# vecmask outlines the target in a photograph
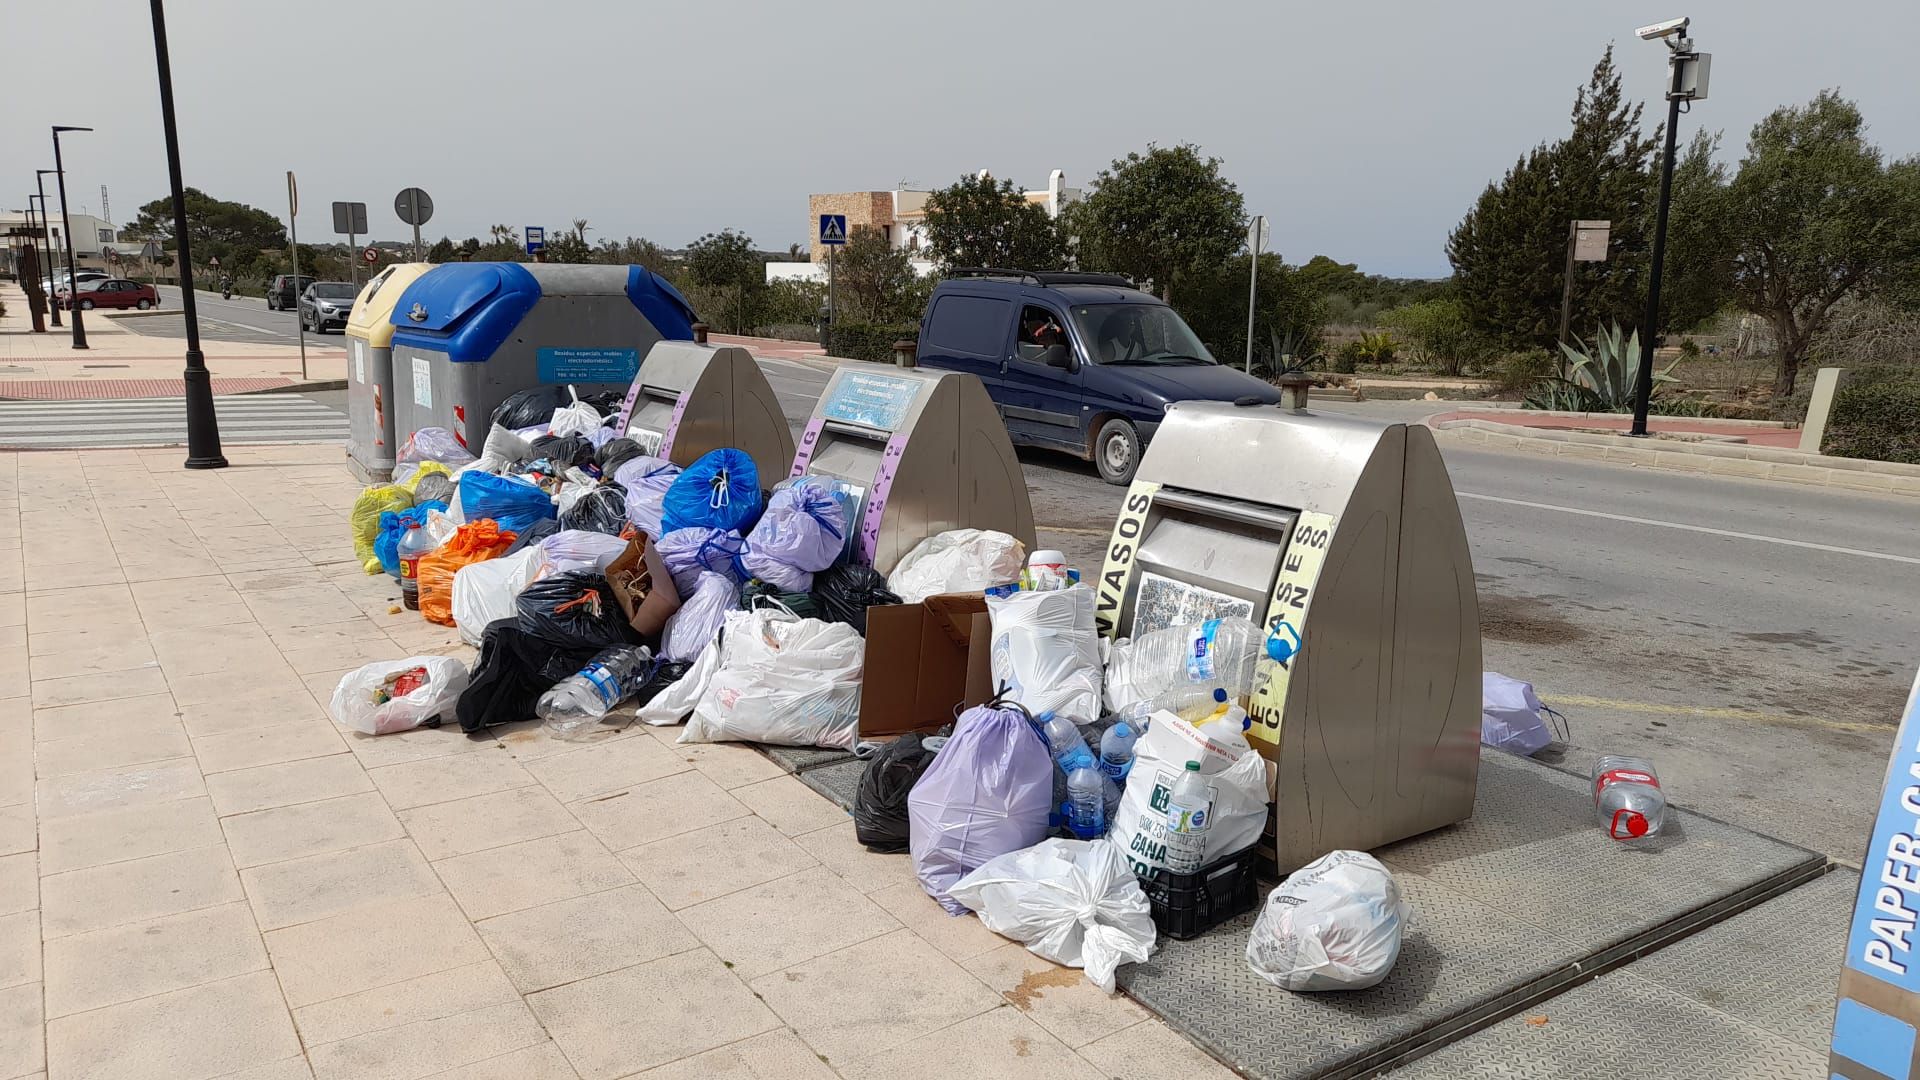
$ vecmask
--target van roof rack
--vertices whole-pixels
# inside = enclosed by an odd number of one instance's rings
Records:
[[[1028,282],[1043,287],[1066,285],[1092,285],[1127,288],[1138,288],[1132,278],[1122,274],[1078,271],[1043,271],[1037,272],[995,267],[955,267],[946,272],[947,278],[980,277],[1007,278]]]

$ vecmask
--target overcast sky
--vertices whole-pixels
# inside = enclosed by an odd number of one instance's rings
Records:
[[[1714,54],[1710,97],[1681,122],[1727,132],[1722,154],[1736,161],[1752,124],[1771,109],[1833,86],[1861,104],[1875,140],[1893,157],[1920,153],[1915,46],[1920,37],[1917,0],[1632,0],[1605,4],[1528,0],[1281,2],[834,3],[623,0],[329,0],[173,0],[170,30],[186,183],[286,215],[285,170],[300,177],[303,238],[327,239],[332,199],[365,201],[378,239],[407,237],[391,208],[397,190],[418,184],[437,202],[426,235],[482,236],[491,223],[562,225],[584,216],[591,240],[636,235],[674,247],[726,225],[745,230],[765,249],[808,240],[807,193],[940,185],[980,168],[1036,188],[1056,166],[1079,186],[1114,158],[1152,143],[1193,142],[1220,159],[1254,211],[1273,219],[1276,248],[1293,262],[1321,252],[1381,274],[1445,275],[1444,237],[1479,191],[1532,144],[1564,133],[1572,96],[1609,40],[1615,43],[1630,95],[1653,97],[1664,88],[1665,47],[1634,38],[1635,26],[1690,14],[1699,47]],[[0,112],[0,208],[22,206],[36,169],[53,165],[48,124],[95,126],[64,141],[73,208],[97,213],[103,183],[118,223],[167,190],[147,3],[5,1],[6,106]]]

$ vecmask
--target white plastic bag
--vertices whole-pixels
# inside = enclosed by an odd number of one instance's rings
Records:
[[[603,573],[610,564],[628,549],[630,541],[600,532],[574,529],[558,532],[539,541],[538,546],[543,554],[546,565],[539,576],[580,571]]]
[[[657,540],[663,537],[664,495],[682,471],[680,467],[657,457],[640,456],[626,460],[614,470],[613,480],[627,491],[627,514],[630,521],[650,538]]]
[[[469,681],[469,671],[458,659],[442,656],[419,656],[396,661],[380,661],[362,666],[342,677],[330,701],[330,715],[338,726],[372,736],[408,730],[444,714],[449,716]],[[397,692],[413,681],[419,684],[406,692]]]
[[[1552,735],[1543,718],[1544,707],[1531,684],[1489,671],[1483,673],[1483,711],[1482,744],[1522,756],[1531,755],[1546,747],[1552,740]]]
[[[585,436],[602,425],[602,416],[591,404],[580,401],[573,387],[569,385],[568,390],[573,402],[554,411],[547,432],[556,437]]]
[[[1081,583],[1067,589],[1044,592],[1019,591],[1005,597],[988,597],[986,602],[991,622],[991,674],[995,687],[1005,687],[1008,694],[1035,716],[1051,711],[1083,726],[1100,719],[1102,669],[1095,620],[1095,597],[1092,589]]]
[[[721,636],[719,667],[696,706],[679,742],[747,741],[768,744],[853,749],[856,743],[864,641],[850,625],[793,616],[781,610],[764,609],[728,613]]]
[[[525,587],[542,574],[543,561],[538,546],[530,546],[510,555],[468,564],[458,568],[453,578],[451,611],[462,640],[471,645],[480,646],[486,627],[495,620],[517,617],[516,598]]]
[[[687,717],[704,694],[719,667],[721,651],[717,642],[710,642],[683,676],[638,709],[637,716],[641,721],[653,726],[670,726],[678,724]]]
[[[888,576],[888,587],[906,604],[915,604],[934,594],[969,592],[1017,580],[1025,564],[1024,545],[1006,533],[973,529],[961,529],[936,534],[920,542],[899,561]]]
[[[1250,935],[1245,955],[1253,973],[1283,989],[1298,991],[1365,989],[1381,983],[1396,962],[1411,907],[1404,901],[1390,872],[1372,856],[1362,852],[1339,849],[1294,872],[1270,894]]]
[[[1026,944],[1030,952],[1064,966],[1084,969],[1088,979],[1109,994],[1115,990],[1115,970],[1122,963],[1147,961],[1157,940],[1149,903],[1123,853],[1105,838],[1092,841],[1048,839],[1032,847],[996,857],[962,878],[949,890],[952,897],[977,913],[981,922],[994,932]]]
[[[667,621],[663,633],[661,655],[670,661],[683,662],[693,660],[714,640],[730,611],[739,610],[741,590],[739,585],[725,574],[705,570],[699,574],[697,586]]]
[[[1165,868],[1169,830],[1166,813],[1172,790],[1189,761],[1196,761],[1211,793],[1210,810],[1200,831],[1203,866],[1236,853],[1256,842],[1265,828],[1268,809],[1264,760],[1243,738],[1211,739],[1171,712],[1152,713],[1147,730],[1134,745],[1135,758],[1107,836],[1122,847],[1138,875]]]

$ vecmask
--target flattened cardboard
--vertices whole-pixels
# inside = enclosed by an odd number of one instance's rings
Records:
[[[983,703],[993,696],[990,666],[990,623],[981,593],[939,594],[920,603],[869,607],[862,684],[859,733],[864,738],[933,731],[952,721],[961,708]]]

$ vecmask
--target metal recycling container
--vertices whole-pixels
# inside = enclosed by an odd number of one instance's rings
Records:
[[[388,266],[372,277],[359,293],[346,324],[345,334],[348,356],[349,466],[364,483],[389,481],[399,450],[394,438],[392,352],[394,329],[390,316],[400,296],[413,281],[433,268],[430,263],[401,263]]]
[[[660,339],[692,340],[693,312],[683,297],[666,281],[641,266],[496,263],[450,263],[431,268],[402,293],[392,313],[395,438],[403,442],[421,427],[443,427],[477,455],[484,444],[495,408],[515,392],[542,384],[571,385],[582,396],[599,391],[627,392],[638,372],[641,357]]]

